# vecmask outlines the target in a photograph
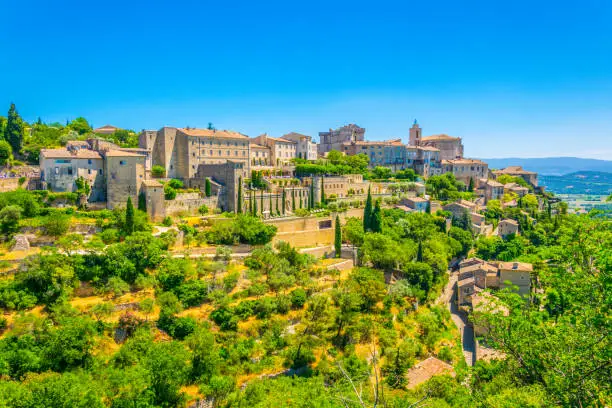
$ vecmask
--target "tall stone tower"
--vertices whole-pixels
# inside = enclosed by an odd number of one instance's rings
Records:
[[[409,145],[412,146],[420,146],[421,142],[422,134],[422,130],[418,124],[416,118],[409,132]]]

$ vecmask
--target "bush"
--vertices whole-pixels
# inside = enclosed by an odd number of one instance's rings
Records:
[[[58,215],[54,216],[47,216],[43,222],[43,227],[47,235],[58,237],[66,233],[70,227],[70,223],[71,217],[64,215]]]
[[[12,148],[10,144],[4,140],[0,140],[0,165],[3,166],[5,165],[12,160],[13,156],[12,155]]]
[[[168,217],[165,217],[162,223],[164,226],[168,227],[172,226],[173,222],[172,218],[170,216],[166,216]]]
[[[171,179],[165,184],[168,186],[174,189],[182,189],[184,185],[182,181],[175,179]]]
[[[162,178],[166,176],[166,171],[164,167],[159,165],[154,165],[153,167],[152,165],[151,173],[152,177],[157,178]]]
[[[306,302],[307,298],[307,294],[305,290],[301,288],[297,288],[291,292],[291,296],[290,298],[292,307],[297,308],[302,308]]]
[[[166,184],[164,187],[164,196],[166,200],[173,200],[176,198],[177,192],[170,184]]]
[[[207,215],[209,212],[209,208],[205,205],[203,205],[198,208],[198,212],[202,215]]]

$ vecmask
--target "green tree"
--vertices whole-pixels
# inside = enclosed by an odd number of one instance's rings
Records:
[[[363,243],[364,239],[364,232],[363,225],[362,221],[355,217],[348,217],[345,223],[342,234],[346,241],[350,242],[354,246],[360,247]]]
[[[276,197],[276,214],[279,215],[281,214],[280,210],[279,201],[279,195],[277,192]]]
[[[473,192],[474,190],[474,180],[471,176],[470,178],[468,188],[468,192]]]
[[[209,178],[207,176],[205,179],[205,193],[206,197],[210,197],[211,195],[211,182]]]
[[[138,197],[138,210],[144,212],[146,212],[146,194],[145,196],[144,192],[141,192]]]
[[[252,197],[253,205],[253,214],[251,214],[255,217],[259,216],[258,215],[257,199],[254,193],[253,193]]]
[[[334,239],[335,256],[336,258],[340,258],[341,256],[342,242],[342,230],[339,217],[340,216],[336,215],[335,224],[335,241]]]
[[[4,140],[0,139],[0,166],[4,166],[5,165],[11,161],[13,157],[12,152],[12,148],[11,144],[10,144]]]
[[[237,211],[235,211],[239,214],[242,214],[243,208],[243,198],[242,181],[242,177],[240,176],[238,180],[238,188],[237,207]]]
[[[363,217],[363,223],[364,231],[367,232],[371,231],[371,221],[373,208],[372,207],[372,201],[371,190],[369,186],[368,188],[368,193],[365,205]]]
[[[17,205],[10,205],[5,207],[0,210],[0,227],[3,233],[8,234],[13,233],[17,231],[19,227],[19,221],[21,217],[22,212],[22,208]]]
[[[312,179],[310,185],[309,192],[308,209],[311,210],[314,208],[314,179]]]
[[[374,209],[372,213],[371,221],[371,228],[372,232],[378,233],[382,232],[382,213],[380,205],[380,200],[377,200]]]
[[[292,200],[292,212],[294,212],[294,214],[296,209],[295,200],[295,190],[293,187],[291,191],[293,193],[291,194]]]
[[[323,177],[321,180],[321,202],[322,206],[326,206],[327,202],[327,200],[324,188],[324,184],[325,179]]]
[[[286,209],[286,204],[287,206],[286,199],[286,191],[283,187],[282,194],[282,214],[285,215]]]
[[[260,195],[261,212],[263,216],[263,214],[265,209],[264,202],[264,195],[263,190],[261,190]]]
[[[132,204],[131,197],[128,197],[126,206],[125,221],[125,231],[127,235],[131,235],[134,231],[134,208]]]
[[[153,165],[151,169],[151,174],[153,178],[162,178],[166,176],[166,171],[164,167],[159,165]]]
[[[23,143],[24,129],[23,120],[19,115],[17,111],[14,103],[11,103],[7,118],[7,123],[5,131],[5,138],[11,146],[14,154],[20,153]]]

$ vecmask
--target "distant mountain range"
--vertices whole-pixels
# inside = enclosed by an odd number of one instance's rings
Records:
[[[499,158],[481,159],[488,163],[490,169],[500,169],[509,166],[522,166],[525,170],[534,171],[541,175],[554,175],[559,176],[577,172],[587,171],[612,173],[612,161],[608,160],[588,159],[572,157],[550,157],[546,158]]]
[[[546,189],[556,194],[576,194],[599,195],[608,195],[612,193],[612,172],[581,171],[560,176],[554,175],[541,175],[539,178],[539,185],[546,186]]]

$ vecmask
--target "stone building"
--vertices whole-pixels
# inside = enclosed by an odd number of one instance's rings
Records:
[[[360,142],[364,141],[365,133],[366,129],[353,124],[350,124],[334,130],[330,129],[328,132],[319,132],[319,139],[318,152],[321,156],[332,150],[342,151],[342,147],[343,143]]]
[[[449,160],[462,159],[464,150],[461,137],[454,137],[444,134],[439,134],[420,138],[420,145],[434,147],[440,151],[440,160]],[[417,140],[415,136],[415,141]]]
[[[510,166],[506,168],[499,170],[494,170],[493,173],[497,179],[500,175],[507,175],[515,177],[521,177],[529,184],[534,188],[538,187],[538,176],[536,172],[526,171],[520,166]]]
[[[120,128],[110,125],[109,126],[108,124],[101,127],[95,129],[92,131],[96,134],[105,135],[109,135],[113,134],[118,130],[120,130]]]
[[[262,146],[266,146],[270,149],[271,161],[272,166],[281,167],[290,164],[292,159],[297,157],[297,143],[293,141],[280,138],[275,138],[271,137],[266,134],[263,134],[253,139],[254,142]]]
[[[412,210],[423,213],[427,211],[427,207],[431,205],[428,199],[420,197],[407,197],[409,198],[404,198],[399,202]]]
[[[198,188],[203,192],[205,189],[205,183],[206,177],[214,182],[212,193],[218,196],[218,205],[223,211],[232,212],[236,211],[238,204],[238,188],[241,178],[244,179],[247,174],[244,162],[227,161],[223,163],[213,164],[200,164],[194,177],[189,180],[189,186],[192,188]]]
[[[317,144],[312,141],[312,137],[294,132],[292,132],[282,136],[282,139],[288,140],[297,143],[296,156],[303,159],[310,160],[316,160],[318,157],[318,151]]]
[[[104,162],[106,177],[106,196],[107,208],[112,209],[112,208],[125,206],[127,202],[127,198],[130,197],[134,206],[138,204],[138,197],[141,191],[142,184],[145,179],[145,163],[146,159],[143,155],[136,153],[118,150],[109,150],[104,153]]]
[[[520,199],[529,193],[529,189],[520,185],[516,183],[509,183],[504,185],[503,184],[504,193],[512,193],[517,194]]]
[[[271,151],[269,147],[260,145],[254,142],[250,143],[251,170],[258,170],[269,169],[273,168],[271,156]]]
[[[250,168],[250,144],[247,136],[237,132],[224,130],[165,127],[157,131],[143,131],[139,136],[139,147],[149,152],[152,159],[152,165],[161,165],[166,171],[167,177],[186,181],[195,176],[200,164],[222,164],[229,161],[243,164],[243,168],[248,172]]]
[[[456,179],[463,182],[467,187],[472,179],[476,186],[476,184],[479,179],[486,178],[488,173],[488,164],[480,160],[474,159],[457,159],[455,160],[442,160],[441,166],[442,168],[442,173],[452,173]]]
[[[416,118],[415,120],[412,127],[410,128],[409,133],[409,145],[412,146],[421,146],[422,138],[422,129],[418,124]]]
[[[489,200],[499,200],[503,197],[504,191],[504,185],[494,180],[484,179],[479,179],[477,191],[480,197],[484,198],[485,205]]]
[[[81,176],[90,185],[91,192],[88,198],[88,202],[96,202],[105,201],[106,193],[105,173],[103,156],[99,152],[71,145],[69,149],[42,149],[39,157],[41,183],[43,188],[56,192],[75,192],[77,189],[76,180]]]
[[[457,302],[459,306],[473,306],[473,301],[476,296],[481,294],[484,289],[503,289],[510,286],[514,286],[518,287],[518,293],[524,297],[528,297],[530,290],[530,285],[531,281],[530,277],[533,267],[531,264],[518,262],[501,262],[497,263],[484,261],[477,258],[471,258],[460,263],[459,275],[457,285]]]
[[[504,219],[499,222],[498,227],[498,234],[501,238],[505,238],[508,236],[513,234],[516,235],[519,233],[519,226],[518,222],[512,219]]]

